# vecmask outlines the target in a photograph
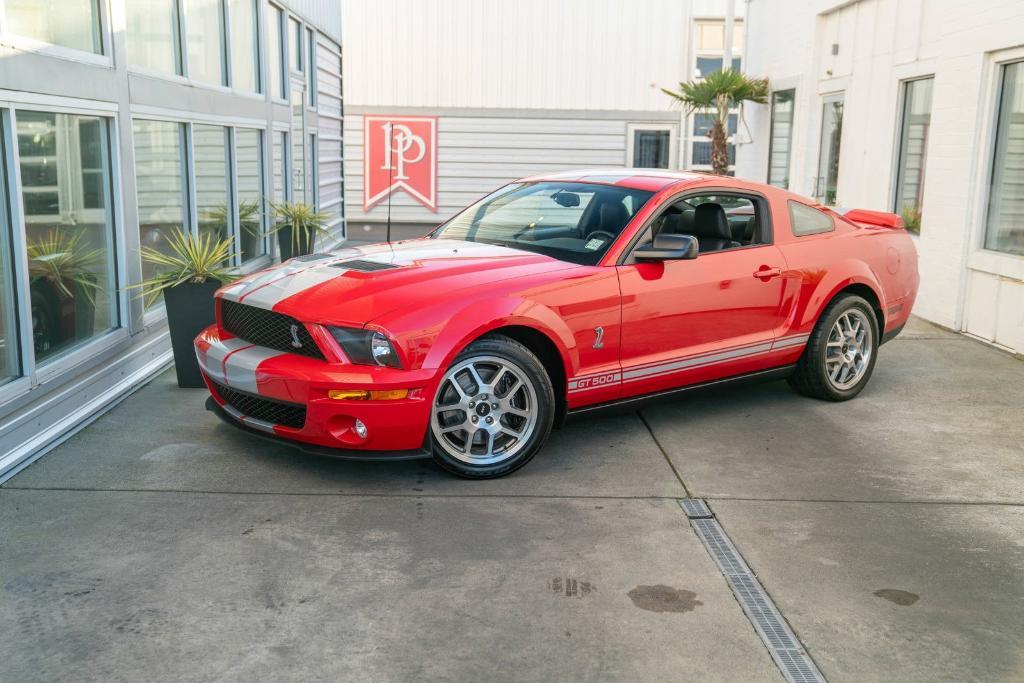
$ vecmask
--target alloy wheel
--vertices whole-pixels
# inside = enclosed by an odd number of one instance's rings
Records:
[[[869,369],[873,346],[872,329],[866,313],[856,308],[852,308],[841,315],[833,325],[826,344],[825,357],[826,374],[831,385],[837,390],[846,390],[856,385]]]
[[[488,355],[469,358],[458,363],[448,370],[438,388],[432,409],[431,425],[435,440],[446,453],[463,462],[475,465],[492,465],[512,458],[526,446],[537,425],[538,400],[536,390],[525,370],[506,358]]]

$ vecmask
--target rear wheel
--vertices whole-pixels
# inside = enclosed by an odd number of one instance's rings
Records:
[[[869,303],[860,296],[849,294],[836,298],[822,315],[810,337],[806,349],[788,383],[799,393],[824,400],[843,401],[855,397],[869,381],[876,360],[879,335],[877,320]]]
[[[465,478],[491,478],[503,476],[525,465],[540,449],[551,431],[555,405],[552,384],[542,364],[525,346],[507,337],[495,336],[475,341],[458,355],[441,380],[432,404],[431,421],[432,454],[436,462],[446,470]]]

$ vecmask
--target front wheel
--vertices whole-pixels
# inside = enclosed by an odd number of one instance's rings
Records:
[[[879,336],[878,323],[870,304],[860,296],[849,294],[835,299],[822,315],[812,333],[805,351],[788,383],[799,393],[824,400],[843,401],[855,397],[869,381],[876,361]]]
[[[431,416],[431,437],[433,458],[442,468],[462,477],[480,479],[504,476],[525,465],[542,447],[552,429],[555,402],[551,381],[537,357],[521,344],[503,335],[476,340],[458,355],[441,380],[433,401]]]

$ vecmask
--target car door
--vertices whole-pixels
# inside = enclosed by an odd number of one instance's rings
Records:
[[[650,393],[771,367],[770,353],[776,329],[783,325],[788,309],[784,280],[785,261],[781,251],[772,244],[769,204],[762,196],[702,190],[702,195],[672,199],[633,247],[644,245],[660,229],[696,235],[702,246],[696,259],[637,262],[629,253],[617,268],[622,300],[620,355],[623,396]],[[735,241],[722,234],[709,234],[705,220],[699,227],[688,214],[694,206],[710,201],[730,205],[727,222]],[[674,223],[666,218],[673,213],[681,216]],[[701,216],[718,213],[710,206]],[[752,227],[739,216],[753,217]],[[715,232],[725,230],[717,222]]]

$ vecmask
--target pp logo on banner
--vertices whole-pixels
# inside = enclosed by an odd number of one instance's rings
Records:
[[[437,117],[386,116],[364,116],[364,211],[368,211],[398,189],[402,189],[433,212],[437,210],[436,194],[437,142]]]

